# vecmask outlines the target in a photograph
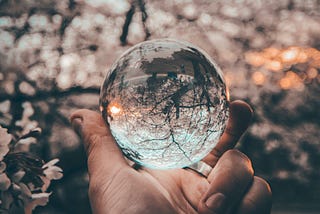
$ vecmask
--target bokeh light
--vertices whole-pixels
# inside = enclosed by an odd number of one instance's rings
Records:
[[[250,127],[236,147],[250,157],[254,166],[256,175],[266,178],[274,191],[274,200],[273,213],[319,213],[320,177],[319,166],[320,154],[319,137],[320,47],[320,5],[318,0],[300,0],[266,1],[244,0],[239,1],[175,0],[132,0],[77,0],[45,1],[30,0],[26,1],[0,1],[0,125],[18,133],[25,132],[27,127],[40,126],[43,131],[40,147],[31,148],[47,160],[58,157],[66,176],[53,186],[53,192],[47,207],[39,208],[35,213],[91,213],[87,195],[88,181],[86,162],[81,142],[70,126],[68,118],[71,112],[80,108],[98,109],[99,89],[106,72],[117,57],[130,47],[147,39],[172,38],[188,41],[204,49],[221,67],[225,75],[226,83],[230,89],[230,100],[241,99],[249,103],[254,109],[254,117]]]
[[[318,69],[320,69],[320,51],[316,49],[312,48],[306,48],[293,46],[286,48],[281,49],[273,48],[266,48],[260,52],[256,52],[250,51],[246,53],[245,58],[248,63],[253,66],[260,68],[264,68],[268,71],[273,72],[278,72],[282,73],[281,77],[279,81],[279,85],[283,90],[294,89],[302,91],[304,89],[304,85],[310,83],[312,79],[318,78]],[[261,72],[257,71],[252,74],[252,79],[256,85],[262,85],[265,81],[265,75]],[[295,71],[290,70],[295,66],[303,66],[304,69],[299,69]]]

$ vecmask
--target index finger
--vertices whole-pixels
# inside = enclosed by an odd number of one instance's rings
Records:
[[[228,122],[225,130],[218,143],[214,148],[203,160],[203,161],[213,167],[217,162],[219,158],[223,155],[223,153],[230,149],[234,148],[234,147],[239,139],[248,127],[251,121],[253,115],[253,111],[249,104],[243,101],[237,100],[230,103],[230,114]]]

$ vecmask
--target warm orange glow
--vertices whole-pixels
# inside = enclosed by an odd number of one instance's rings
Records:
[[[320,68],[320,51],[316,52],[313,56],[312,54],[312,63],[311,64],[313,67]]]
[[[319,51],[317,49],[313,48],[307,48],[304,50],[307,56],[310,57],[316,56],[319,55]]]
[[[229,102],[230,100],[230,95],[228,87],[227,88],[226,93],[226,97]]]
[[[283,78],[279,81],[280,88],[281,87],[283,89],[287,89],[291,88],[291,83],[289,79],[285,77]]]
[[[266,68],[272,71],[280,71],[282,69],[282,65],[279,61],[273,60],[266,62],[265,65]]]
[[[233,76],[230,72],[226,72],[224,76],[226,83],[227,87],[230,87],[232,85],[233,81]]]
[[[121,108],[118,104],[114,104],[110,106],[109,107],[109,111],[113,114],[119,114],[121,112]]]
[[[248,63],[254,66],[258,67],[264,65],[268,69],[273,71],[277,71],[295,64],[302,63],[308,63],[313,67],[320,68],[320,51],[314,48],[309,48],[297,47],[293,46],[285,49],[278,49],[273,47],[264,49],[260,52],[250,52],[246,53],[245,58]]]
[[[253,53],[247,53],[245,56],[247,62],[252,65],[258,67],[258,66],[262,66],[265,62],[265,58],[260,54],[256,53],[251,52]]]
[[[257,71],[252,74],[252,78],[253,82],[257,85],[263,85],[265,82],[266,78],[264,74],[261,72]]]
[[[245,54],[245,59],[247,63],[253,66],[258,67],[263,67],[269,71],[278,72],[283,75],[279,81],[279,86],[283,89],[290,89],[303,90],[306,84],[311,83],[313,79],[317,79],[319,82],[320,76],[318,71],[320,68],[320,51],[314,48],[308,48],[302,47],[293,46],[286,48],[282,49],[278,49],[273,47],[267,48],[260,52],[256,52],[250,51]],[[265,75],[260,72],[253,73],[251,78],[256,85],[260,85],[265,84],[266,80]],[[287,70],[293,67],[295,68],[295,72]]]
[[[313,79],[317,77],[318,73],[317,69],[313,68],[311,68],[307,70],[307,74],[308,78]]]
[[[296,63],[304,63],[308,61],[308,57],[306,53],[304,51],[300,51],[300,52],[297,58]]]
[[[282,62],[286,63],[290,63],[294,62],[297,58],[299,54],[299,49],[295,47],[294,47],[283,51],[280,56],[282,61]]]
[[[274,58],[278,56],[280,52],[280,50],[276,48],[272,47],[264,49],[262,53],[263,53],[263,55],[267,58]]]
[[[285,89],[289,89],[293,88],[298,90],[302,90],[304,89],[304,85],[302,79],[295,73],[291,71],[288,71],[285,76],[281,79],[280,78],[279,84],[281,88]]]

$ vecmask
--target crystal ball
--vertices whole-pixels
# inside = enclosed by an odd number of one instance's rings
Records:
[[[182,168],[194,163],[205,157],[216,145],[225,128],[229,113],[228,106],[228,91],[221,70],[213,60],[201,49],[187,42],[168,39],[160,39],[140,43],[127,50],[111,67],[101,88],[100,99],[100,108],[103,118],[110,127],[111,132],[124,155],[129,159],[143,166],[156,169]]]

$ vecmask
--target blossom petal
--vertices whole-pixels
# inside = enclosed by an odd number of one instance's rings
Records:
[[[41,175],[41,179],[44,183],[42,187],[41,188],[42,192],[44,192],[48,189],[49,185],[50,187],[51,179],[46,178],[48,177],[42,176]]]
[[[29,206],[31,206],[32,211],[35,207],[40,206],[44,206],[48,203],[49,199],[49,196],[52,194],[50,193],[39,193],[35,194],[32,194],[32,201]]]
[[[51,180],[54,179],[52,180],[57,180],[62,178],[63,177],[62,170],[60,167],[54,166],[52,166],[44,170],[44,173],[47,178]]]
[[[10,143],[12,139],[12,135],[8,133],[6,128],[2,128],[0,125],[0,161],[2,160],[5,155],[9,152],[9,148],[8,144]]]
[[[2,128],[0,125],[0,145],[7,145],[11,142],[12,138],[12,135],[8,133],[6,128]]]
[[[48,203],[49,199],[49,195],[50,197],[51,193],[36,193],[31,195],[31,199],[27,201],[23,201],[25,202],[24,204],[25,212],[27,213],[31,213],[34,208],[38,206],[44,206]]]
[[[0,143],[0,161],[2,161],[4,156],[9,152],[9,146],[7,145],[1,145]]]
[[[29,152],[30,150],[30,145],[32,144],[36,144],[36,138],[32,137],[27,137],[29,138],[24,138],[19,140],[15,145],[14,151],[17,152]]]
[[[60,159],[56,158],[52,160],[45,164],[44,164],[42,168],[44,168],[52,166],[59,162],[59,160]]]

